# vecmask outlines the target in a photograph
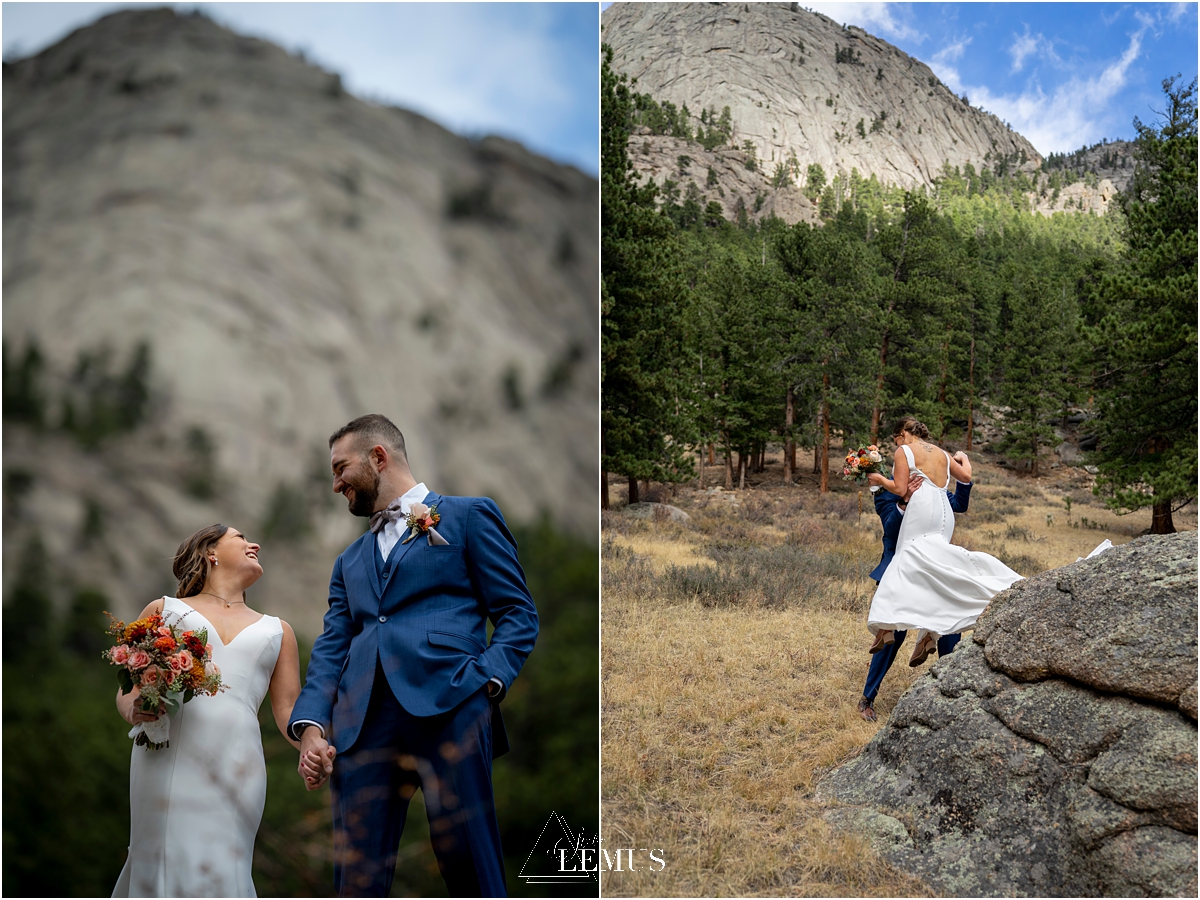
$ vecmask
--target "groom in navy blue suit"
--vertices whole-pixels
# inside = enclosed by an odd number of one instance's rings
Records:
[[[391,888],[399,842],[409,802],[418,787],[422,788],[434,852],[451,896],[506,897],[503,861],[491,781],[491,760],[509,749],[498,705],[519,672],[538,635],[538,617],[517,558],[516,546],[495,503],[487,498],[445,497],[429,491],[411,476],[401,432],[384,416],[370,415],[353,420],[329,438],[335,491],[345,496],[352,514],[370,518],[370,529],[334,562],[323,632],[313,646],[305,686],[293,709],[288,731],[302,744],[300,770],[311,790],[331,780],[335,847],[335,889],[338,896],[387,896]],[[488,642],[486,623],[490,620],[495,628]]]
[[[883,553],[879,564],[868,576],[878,584],[896,552],[899,533],[907,500],[923,480],[918,476],[910,480],[907,494],[902,498],[882,488],[874,492],[874,503],[883,527]],[[860,715],[867,721],[877,721],[873,704],[883,679],[894,661],[907,633],[903,630],[894,630],[894,643],[888,644],[872,655],[862,697],[857,705]],[[967,513],[972,483],[958,483],[954,492],[948,492],[950,505],[955,514]],[[938,656],[943,656],[951,653],[961,638],[959,634],[943,635],[937,641]],[[964,455],[959,463],[969,466]]]

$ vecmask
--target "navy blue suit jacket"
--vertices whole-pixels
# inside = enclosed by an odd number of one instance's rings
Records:
[[[495,502],[486,498],[446,497],[431,493],[423,501],[442,516],[436,529],[449,545],[430,545],[424,534],[393,547],[382,580],[375,562],[376,536],[368,531],[335,560],[329,588],[329,606],[321,636],[314,642],[305,685],[293,709],[289,730],[300,719],[319,723],[341,753],[352,748],[366,717],[378,662],[398,702],[412,715],[423,717],[449,712],[495,677],[509,688],[533,647],[538,633],[538,616],[517,557],[517,547]],[[489,644],[485,628],[488,619],[495,627]]]
[[[875,508],[881,519],[883,530],[883,553],[879,563],[869,576],[878,583],[895,554],[899,533],[904,514],[897,508],[901,498],[881,487],[874,495]],[[950,506],[956,514],[966,513],[968,509],[971,483],[959,483],[953,493],[948,491]]]

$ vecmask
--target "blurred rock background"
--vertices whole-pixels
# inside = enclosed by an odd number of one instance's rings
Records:
[[[538,649],[507,702],[515,751],[496,771],[506,849],[522,861],[552,807],[527,803],[530,791],[587,825],[595,810],[597,581],[598,189],[596,179],[499,138],[464,139],[416,113],[361,101],[343,90],[340,77],[264,41],[237,35],[200,14],[141,8],[108,16],[30,58],[4,61],[3,130],[3,517],[5,697],[5,894],[88,894],[109,891],[122,862],[128,826],[125,795],[130,741],[110,704],[116,681],[94,663],[103,644],[101,609],[130,618],[153,598],[175,592],[170,560],[180,542],[201,526],[224,521],[263,544],[264,577],[249,593],[250,606],[291,621],[305,647],[320,633],[332,560],[366,527],[331,490],[327,436],[366,411],[387,414],[405,434],[414,475],[441,493],[493,496],[514,528],[544,622]],[[295,792],[292,752],[268,727],[267,756],[277,759],[256,869],[260,894],[321,893],[329,874],[327,797]],[[397,892],[444,890],[414,807]],[[67,826],[40,769],[48,765],[86,816]],[[59,872],[45,863],[74,844],[92,844],[95,858]],[[21,683],[34,646],[60,679]],[[82,742],[94,744],[95,767],[82,764]]]
[[[330,490],[326,436],[359,413],[383,412],[404,430],[415,475],[444,494],[492,494],[512,521],[531,521],[544,514],[574,534],[593,537],[596,439],[597,193],[595,180],[495,137],[471,142],[407,111],[370,105],[342,92],[339,78],[263,41],[237,36],[203,17],[164,10],[121,11],[33,57],[4,66],[4,160],[5,563],[27,535],[38,531],[61,574],[105,589],[120,613],[130,614],[172,586],[168,560],[183,537],[213,520],[234,524],[264,544],[265,575],[256,601],[315,636],[331,560],[363,527]]]

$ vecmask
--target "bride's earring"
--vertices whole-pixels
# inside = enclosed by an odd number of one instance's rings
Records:
[[[215,557],[211,559],[211,563],[215,568],[218,564],[218,561]]]

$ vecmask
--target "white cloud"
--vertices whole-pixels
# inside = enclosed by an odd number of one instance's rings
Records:
[[[1027,59],[1035,54],[1055,63],[1062,63],[1053,48],[1053,42],[1040,33],[1034,35],[1030,33],[1029,25],[1026,25],[1024,35],[1014,35],[1015,41],[1008,51],[1013,58],[1012,73],[1018,72],[1022,70]]]
[[[938,51],[931,57],[930,64],[931,68],[944,84],[956,93],[960,92],[964,89],[957,67],[953,64],[963,56],[967,47],[972,41],[972,37],[966,37],[949,44]]]
[[[920,43],[926,36],[906,23],[899,21],[893,13],[898,8],[903,8],[898,4],[879,2],[818,2],[810,4],[810,8],[840,23],[858,26],[871,33],[892,40],[905,40]]]
[[[1154,28],[1158,23],[1158,16],[1149,14],[1141,10],[1136,10],[1133,15],[1144,28]]]
[[[218,22],[241,33],[262,37],[293,51],[303,49],[311,62],[341,74],[345,88],[361,97],[411,108],[458,132],[473,135],[496,133],[515,138],[534,150],[596,172],[598,165],[594,125],[581,121],[580,111],[598,107],[598,64],[581,56],[581,48],[591,51],[594,43],[581,39],[584,3],[570,8],[531,3],[298,3],[171,3],[182,12],[198,6]],[[133,4],[127,3],[5,3],[3,10],[5,51],[12,54],[17,41],[23,53],[35,52],[101,15]]]
[[[1168,22],[1175,23],[1185,16],[1189,9],[1195,6],[1195,3],[1185,2],[1177,2],[1170,5],[1167,15]]]
[[[1028,24],[1023,36],[1018,36],[1008,51],[1013,59],[1012,72],[1018,72],[1022,70],[1025,59],[1036,52],[1043,38],[1041,34],[1034,36],[1030,34]]]
[[[1089,78],[1074,77],[1059,85],[1047,96],[1036,83],[1019,95],[994,95],[985,87],[972,87],[968,89],[973,103],[986,109],[1006,121],[1026,138],[1042,153],[1067,152],[1108,135],[1117,124],[1111,120],[1110,101],[1126,84],[1130,67],[1141,52],[1143,30],[1130,35],[1129,44],[1119,58],[1111,62],[1096,76]]]

